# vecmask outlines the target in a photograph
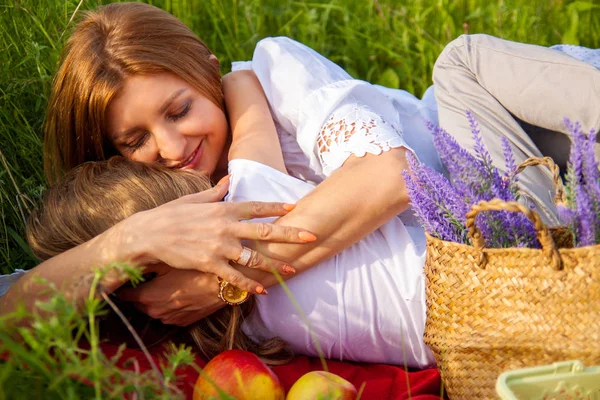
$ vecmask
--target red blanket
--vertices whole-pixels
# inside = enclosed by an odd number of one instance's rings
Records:
[[[364,364],[334,361],[327,361],[329,371],[338,375],[353,383],[358,390],[364,382],[365,386],[361,399],[368,400],[406,399],[421,400],[439,400],[441,392],[440,375],[436,369],[431,369],[420,371],[406,371],[401,367],[378,364]],[[299,356],[292,363],[282,366],[273,367],[274,371],[278,376],[286,391],[291,387],[294,382],[307,372],[314,370],[321,370],[321,362],[317,359]],[[193,368],[189,367],[182,370],[180,387],[188,398],[192,399],[193,387],[199,375]],[[136,358],[142,371],[150,369],[150,364],[141,351],[126,349],[122,358],[123,362],[132,358]],[[109,344],[103,344],[103,350],[106,355],[111,356],[115,354],[117,347]],[[155,350],[152,355],[157,364],[159,364],[160,352]],[[198,366],[203,367],[207,362],[197,357]]]

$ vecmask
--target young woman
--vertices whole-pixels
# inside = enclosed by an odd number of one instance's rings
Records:
[[[407,210],[408,202],[400,172],[406,166],[403,150],[388,145],[400,135],[391,125],[381,126],[382,142],[367,143],[383,152],[379,155],[347,153],[345,163],[290,213],[281,206],[256,210],[257,202],[242,208],[226,204],[201,204],[207,201],[217,201],[225,195],[227,187],[223,184],[212,191],[132,216],[89,242],[44,262],[18,281],[1,300],[2,312],[10,312],[20,300],[33,304],[27,293],[35,290],[34,277],[39,275],[63,285],[82,280],[93,267],[117,260],[132,261],[142,265],[163,261],[175,269],[188,269],[181,274],[170,273],[152,282],[161,294],[147,292],[136,298],[149,314],[166,322],[187,325],[225,305],[215,296],[219,289],[217,275],[252,293],[263,292],[263,286],[228,265],[245,254],[240,239],[270,239],[303,245],[261,247],[261,253],[270,258],[260,258],[254,251],[247,264],[270,270],[267,259],[282,271],[286,264],[299,268],[327,259],[371,232],[392,216]],[[215,58],[197,37],[181,22],[159,8],[137,3],[110,4],[86,16],[68,41],[55,82],[47,116],[46,153],[50,180],[58,173],[87,160],[96,160],[117,152],[133,160],[161,163],[169,167],[203,170],[218,180],[226,174],[226,164],[230,141],[219,73]],[[288,171],[311,180],[322,181],[325,175],[303,151],[296,138],[303,137],[308,130],[289,120],[283,103],[279,108],[281,141]],[[374,113],[370,109],[381,105],[395,125],[400,126],[392,104],[368,84],[356,81],[347,91],[319,108],[320,113],[332,113],[340,101],[365,91],[367,119]],[[286,91],[286,101],[302,102],[310,90],[348,77],[338,66],[325,73],[303,92]],[[274,225],[250,225],[236,223],[238,219],[288,214]],[[321,125],[330,117],[314,114],[312,124]],[[296,225],[300,220],[309,221],[303,230],[280,227]],[[358,196],[367,190],[373,203],[365,204]],[[252,93],[236,92],[235,97],[253,97]],[[380,176],[381,182],[371,180],[372,175]],[[107,278],[107,288],[116,283]],[[207,276],[190,270],[210,272]],[[357,186],[357,176],[363,177]]]
[[[285,38],[265,39],[258,44],[251,63],[239,64],[233,69],[250,69],[257,76],[275,121],[286,171],[296,177],[319,185],[289,213],[279,205],[270,214],[286,214],[273,225],[244,225],[236,222],[243,217],[265,216],[269,211],[238,207],[232,214],[230,204],[203,204],[223,197],[227,186],[132,216],[91,241],[43,263],[30,275],[20,279],[2,300],[2,311],[13,309],[18,300],[24,300],[34,274],[62,283],[80,279],[94,266],[116,260],[130,260],[144,265],[161,261],[174,268],[168,273],[124,295],[151,315],[167,322],[186,325],[224,305],[215,296],[219,286],[212,272],[255,294],[264,286],[228,266],[227,260],[246,260],[240,239],[271,238],[282,240],[288,235],[287,243],[257,244],[261,253],[251,253],[250,263],[268,270],[267,259],[282,270],[287,263],[301,270],[331,257],[407,209],[408,203],[400,171],[405,168],[405,149],[413,150],[421,161],[440,169],[439,161],[422,119],[437,122],[438,105],[441,123],[466,147],[471,147],[462,115],[469,108],[479,118],[485,140],[495,161],[501,166],[500,136],[508,136],[518,160],[558,148],[544,149],[550,138],[565,139],[562,116],[580,120],[586,128],[600,128],[600,116],[588,110],[599,109],[599,72],[592,66],[557,51],[476,35],[464,36],[451,43],[441,55],[434,70],[435,94],[431,88],[420,101],[404,91],[386,89],[350,78],[341,68],[303,45]],[[111,4],[87,15],[69,39],[55,83],[47,118],[46,145],[47,168],[50,178],[85,161],[102,159],[117,152],[132,160],[161,163],[171,168],[192,168],[205,171],[217,179],[225,175],[230,141],[216,59],[193,33],[169,14],[145,4]],[[550,179],[544,172],[530,171],[521,178],[523,189],[551,221]],[[224,98],[257,98],[255,93],[234,90],[226,93]],[[281,230],[281,226],[296,226],[316,235],[317,239],[308,244],[294,245],[315,237],[297,230]],[[401,216],[408,227],[416,224],[405,213]],[[273,151],[259,146],[267,158]],[[567,148],[561,145],[559,157],[567,153]]]

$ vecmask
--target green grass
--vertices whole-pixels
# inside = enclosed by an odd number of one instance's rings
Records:
[[[225,73],[231,60],[250,59],[255,43],[261,38],[274,35],[286,35],[305,43],[344,67],[355,77],[388,86],[402,88],[419,95],[431,84],[431,73],[434,62],[444,45],[465,31],[472,33],[482,32],[513,40],[545,45],[560,43],[579,44],[590,47],[600,47],[600,8],[597,0],[495,0],[406,0],[313,0],[166,0],[149,2],[168,10],[188,24],[209,46],[219,58]],[[42,166],[41,136],[45,110],[52,77],[64,39],[68,36],[69,22],[79,3],[75,0],[3,0],[0,4],[0,152],[0,274],[19,268],[29,268],[36,264],[24,240],[24,219],[31,204],[39,198],[45,184]],[[83,1],[80,10],[94,8],[100,1]]]
[[[179,367],[190,366],[200,371],[194,360],[192,350],[188,347],[171,345],[160,368],[147,353],[147,359],[152,367],[141,373],[135,360],[125,360],[123,344],[113,357],[108,357],[99,349],[102,338],[99,332],[100,324],[99,317],[107,313],[109,307],[99,297],[109,299],[97,283],[112,268],[125,272],[133,282],[141,282],[141,270],[124,265],[114,265],[96,272],[88,298],[78,307],[53,285],[49,284],[42,291],[48,294],[49,300],[40,300],[36,312],[30,313],[22,309],[10,314],[0,316],[0,352],[3,356],[0,362],[0,399],[113,399],[134,398],[149,399],[183,399],[184,395],[175,385],[178,379],[176,373]],[[30,320],[30,326],[13,326],[16,322],[25,319]],[[129,365],[134,368],[122,368]],[[230,399],[223,396],[221,400]],[[120,361],[125,363],[120,367]]]

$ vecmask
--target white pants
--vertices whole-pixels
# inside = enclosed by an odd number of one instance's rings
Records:
[[[569,133],[564,124],[564,117],[581,122],[584,132],[600,129],[600,71],[591,65],[549,48],[507,41],[486,35],[463,35],[447,45],[436,62],[433,74],[435,94],[439,109],[439,124],[455,137],[459,144],[469,150],[473,149],[473,142],[468,121],[465,114],[466,110],[472,111],[480,125],[482,135],[494,163],[501,170],[505,170],[500,137],[505,136],[511,144],[517,164],[529,157],[551,156],[560,167],[564,168],[569,157],[570,143]],[[550,173],[541,167],[529,167],[519,177],[523,195],[533,201],[546,222],[554,222],[555,208],[552,202],[553,191]],[[596,156],[600,157],[600,145],[596,144]]]

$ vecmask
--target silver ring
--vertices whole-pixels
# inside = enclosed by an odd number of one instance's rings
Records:
[[[238,258],[235,262],[236,263],[243,266],[247,266],[248,263],[252,255],[252,250],[247,247],[243,247],[243,248]]]

